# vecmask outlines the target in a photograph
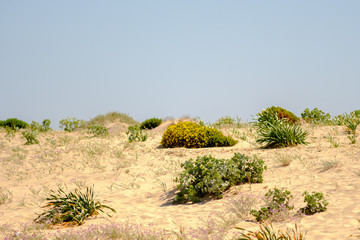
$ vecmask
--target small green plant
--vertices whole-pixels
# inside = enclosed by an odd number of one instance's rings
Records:
[[[312,194],[309,194],[309,193],[305,191],[303,194],[304,198],[304,202],[308,203],[307,204],[306,206],[300,209],[303,214],[310,215],[320,212],[324,212],[327,208],[325,207],[329,204],[328,203],[325,199],[323,193],[317,192],[312,192]]]
[[[60,124],[59,127],[65,131],[71,132],[78,128],[82,127],[86,124],[85,123],[83,120],[79,120],[73,117],[73,118],[62,119],[59,123]]]
[[[275,115],[274,120],[268,122],[264,122],[258,126],[258,131],[259,137],[256,141],[261,144],[266,144],[262,147],[267,148],[272,148],[292,146],[300,144],[307,144],[306,139],[308,135],[308,132],[302,130],[302,129],[299,125],[290,123],[281,119],[278,119]]]
[[[335,148],[339,147],[340,143],[339,145],[339,142],[336,141],[336,138],[329,134],[328,134],[327,138],[330,144]]]
[[[181,164],[181,167],[185,169],[180,174],[174,181],[178,183],[177,187],[180,191],[175,198],[174,203],[184,203],[190,201],[194,203],[199,202],[201,198],[208,194],[216,198],[221,198],[224,191],[234,185],[248,182],[253,183],[260,183],[263,181],[262,174],[266,167],[263,160],[259,159],[255,156],[251,158],[239,153],[235,153],[231,159],[217,159],[210,156],[198,156],[196,160],[191,159]]]
[[[12,192],[5,188],[1,187],[0,188],[0,205],[4,204],[9,203],[12,201],[12,196],[13,198]]]
[[[149,129],[149,130],[157,127],[162,123],[162,119],[156,118],[151,118],[146,120],[140,124],[140,129]]]
[[[295,229],[287,229],[286,231],[282,231],[280,230],[276,231],[273,227],[271,223],[268,223],[260,225],[260,230],[254,232],[245,230],[246,229],[235,227],[238,229],[245,231],[247,231],[247,233],[242,232],[240,238],[239,236],[238,240],[305,240],[306,233],[304,234],[300,231],[296,224],[295,225]]]
[[[320,124],[325,124],[330,122],[331,117],[329,113],[326,113],[326,114],[321,110],[317,109],[319,108],[314,108],[314,109],[310,111],[309,108],[306,108],[301,114],[301,118],[305,120],[305,121],[309,123]]]
[[[107,136],[109,133],[107,128],[102,126],[96,125],[92,125],[94,126],[88,126],[87,129],[88,127],[88,132],[89,134],[93,134],[95,137],[98,136]]]
[[[112,208],[102,204],[98,201],[95,200],[94,194],[93,187],[87,187],[85,193],[81,192],[76,188],[72,193],[71,191],[67,193],[60,187],[57,192],[51,190],[51,196],[45,199],[50,202],[43,207],[48,208],[48,210],[38,216],[35,220],[37,222],[42,223],[46,222],[52,225],[59,224],[69,224],[82,225],[87,218],[98,215],[100,212],[104,212],[103,209],[106,208],[114,212],[117,212]]]
[[[352,144],[355,144],[356,142],[357,133],[356,130],[358,126],[360,123],[360,118],[355,115],[355,113],[351,113],[351,114],[347,116],[344,120],[343,124],[347,127],[348,137]]]
[[[15,137],[16,131],[17,130],[14,130],[11,128],[7,126],[5,127],[4,128],[6,132],[5,139],[6,137],[9,142]]]
[[[270,189],[265,195],[266,203],[267,201],[267,206],[261,207],[261,209],[259,210],[251,210],[250,213],[255,217],[257,221],[262,221],[266,220],[272,216],[275,212],[286,210],[293,210],[294,206],[290,205],[290,201],[293,197],[289,190],[284,190],[276,188],[272,189]]]
[[[36,130],[28,129],[23,132],[22,133],[23,136],[26,140],[25,146],[26,145],[39,144],[39,140],[37,139],[38,131]]]
[[[126,133],[128,137],[129,142],[142,142],[146,141],[148,136],[146,132],[140,129],[139,125],[132,125],[134,126],[129,126],[128,129],[127,133]]]

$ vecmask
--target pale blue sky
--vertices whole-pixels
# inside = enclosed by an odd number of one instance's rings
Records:
[[[258,1],[214,1],[210,0],[184,1],[87,1],[30,1],[20,0],[14,1],[0,0],[0,120],[15,117],[30,122],[49,118],[56,129],[61,118],[72,117],[87,120],[97,115],[113,111],[126,112],[139,121],[152,117],[178,117],[188,115],[212,122],[222,116],[238,116],[247,121],[262,109],[273,105],[284,107],[298,115],[306,108],[317,107],[333,115],[360,109],[360,0]]]

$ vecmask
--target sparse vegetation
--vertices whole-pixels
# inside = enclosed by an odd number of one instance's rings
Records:
[[[119,122],[133,125],[139,123],[132,118],[132,117],[125,113],[121,113],[114,111],[115,112],[111,112],[104,114],[100,114],[93,118],[88,121],[87,124],[88,126],[95,125],[105,126],[110,123],[112,123]]]
[[[295,229],[287,229],[286,231],[282,231],[280,230],[276,231],[273,227],[271,223],[267,223],[265,224],[261,224],[260,226],[260,230],[256,231],[250,231],[244,230],[246,229],[238,228],[238,229],[247,231],[245,232],[247,233],[242,232],[240,237],[236,240],[305,240],[306,233],[301,233],[301,232],[297,226],[298,225],[295,225]]]
[[[100,136],[107,136],[109,133],[107,128],[102,126],[97,125],[94,125],[86,127],[88,128],[88,132],[89,134],[93,134],[95,137]]]
[[[59,127],[65,131],[70,132],[74,131],[75,129],[80,128],[84,126],[85,126],[85,122],[83,120],[79,120],[73,117],[72,118],[68,117],[70,118],[60,120],[60,123],[59,121],[60,126]]]

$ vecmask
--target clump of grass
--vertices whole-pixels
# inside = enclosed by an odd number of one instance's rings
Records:
[[[307,144],[306,139],[308,135],[308,132],[302,130],[302,128],[297,124],[293,124],[281,119],[278,119],[275,115],[274,120],[268,122],[264,122],[258,125],[258,131],[259,137],[256,141],[261,144],[265,144],[262,148],[276,148],[281,147],[294,146],[300,144]]]
[[[240,238],[237,239],[239,240],[305,240],[306,233],[302,233],[299,229],[295,223],[295,229],[288,229],[285,231],[278,230],[276,231],[273,227],[271,223],[267,223],[265,224],[261,224],[260,226],[260,230],[256,231],[255,232],[246,230],[241,228],[236,228],[241,230],[246,231],[246,233],[242,232]]]
[[[284,167],[287,166],[289,166],[294,159],[294,156],[290,154],[284,154],[280,153],[275,156],[275,161],[279,164]]]
[[[329,134],[327,138],[331,145],[335,148],[339,147],[340,143],[339,145],[339,142],[337,142],[335,137],[334,137]]]
[[[321,163],[321,172],[324,172],[329,170],[333,168],[336,168],[342,165],[341,164],[338,160],[323,160]]]
[[[102,204],[98,201],[95,200],[94,194],[93,187],[87,187],[85,194],[76,189],[72,192],[66,193],[60,186],[57,192],[51,190],[51,196],[45,199],[49,201],[44,207],[49,209],[38,216],[35,220],[35,222],[44,223],[49,223],[52,225],[56,224],[75,225],[82,225],[87,218],[98,215],[100,212],[104,212],[103,209],[106,208],[114,212],[117,212],[112,208]]]
[[[139,123],[133,119],[130,115],[124,113],[120,113],[116,111],[113,112],[111,112],[104,114],[97,115],[97,116],[89,120],[87,123],[88,126],[93,125],[97,125],[104,126],[107,124],[116,122],[120,122],[129,124],[133,125]]]

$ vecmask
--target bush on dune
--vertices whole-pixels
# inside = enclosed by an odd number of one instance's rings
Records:
[[[182,147],[191,148],[214,147],[223,147],[236,145],[237,141],[230,137],[223,135],[219,130],[212,128],[200,125],[196,123],[192,122],[181,122],[177,124],[169,126],[165,132],[163,136],[161,141],[161,145],[166,148],[173,148]]]

